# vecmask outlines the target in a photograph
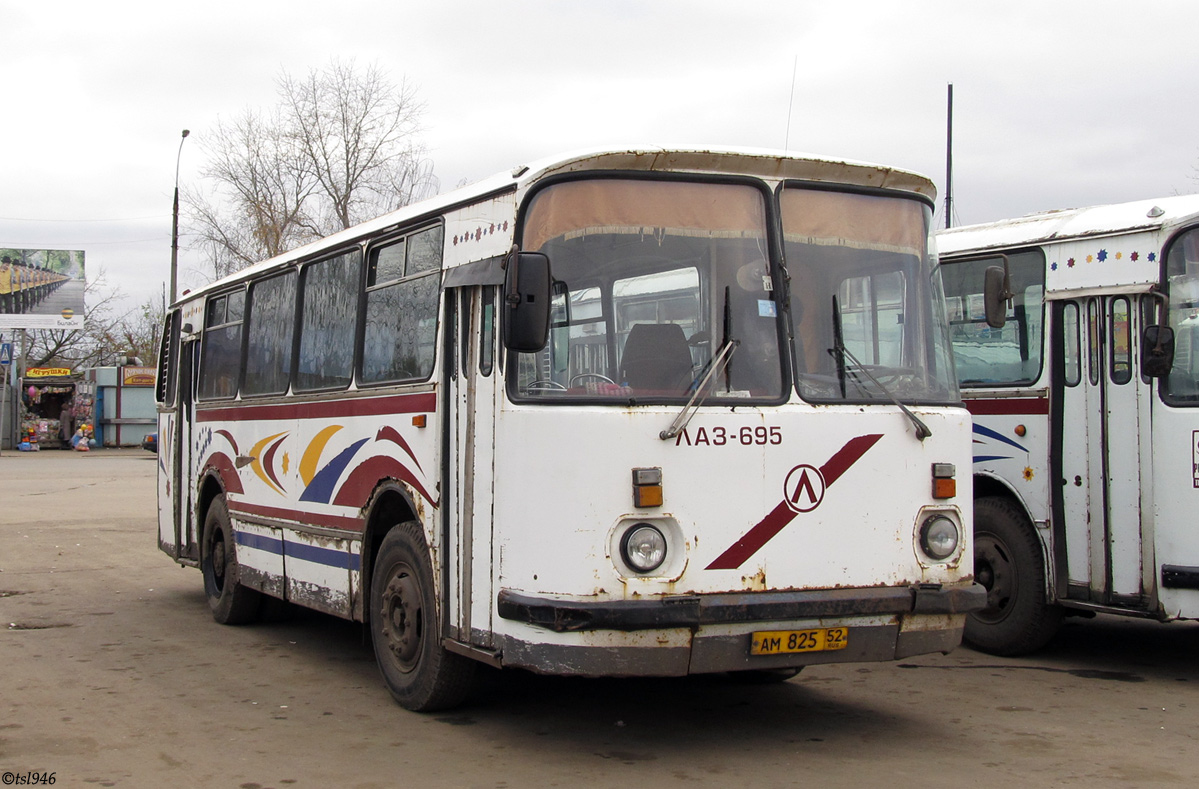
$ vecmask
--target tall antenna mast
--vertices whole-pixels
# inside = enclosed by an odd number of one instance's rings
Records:
[[[793,72],[790,95],[786,128],[786,136],[784,150],[789,150],[789,144],[790,130],[794,98],[798,56],[796,54],[793,64]]]
[[[945,217],[945,229],[950,228],[952,223],[952,210],[953,192],[952,169],[953,131],[953,83],[948,83],[947,112],[947,137],[946,170]]]

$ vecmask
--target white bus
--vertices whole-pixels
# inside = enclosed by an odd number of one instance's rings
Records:
[[[200,568],[213,613],[222,624],[253,620],[267,595],[367,624],[386,685],[402,706],[423,711],[461,702],[476,663],[568,675],[680,675],[732,671],[782,680],[811,663],[887,660],[952,649],[960,643],[966,612],[984,604],[983,588],[972,582],[969,490],[957,490],[955,472],[969,465],[970,422],[954,374],[942,293],[930,247],[933,185],[922,176],[884,167],[758,151],[638,149],[592,152],[539,162],[376,219],[184,295],[170,310],[159,365],[159,544],[180,563]]]
[[[975,571],[988,593],[988,607],[969,616],[965,639],[973,645],[998,654],[1019,654],[1039,648],[1051,638],[1064,614],[1114,613],[1164,620],[1199,617],[1199,531],[1194,524],[1199,495],[1199,195],[1053,212],[945,231],[937,235],[957,369],[967,405],[974,416]],[[984,278],[988,267],[998,276],[1006,265],[1011,297],[1002,327],[989,325],[985,313]]]

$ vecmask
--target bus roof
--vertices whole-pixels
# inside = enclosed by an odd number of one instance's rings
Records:
[[[1186,195],[1116,204],[1043,212],[1012,219],[947,229],[936,234],[939,254],[948,256],[971,252],[996,251],[1073,240],[1160,230],[1187,223],[1199,218],[1199,195]]]
[[[178,302],[190,301],[206,293],[294,261],[319,255],[324,251],[346,246],[364,238],[488,198],[493,195],[521,188],[547,177],[591,170],[656,172],[660,171],[714,174],[739,174],[771,179],[788,179],[903,191],[934,201],[936,197],[935,184],[926,177],[910,171],[868,163],[774,150],[745,148],[632,146],[625,148],[588,149],[537,160],[440,195],[414,203],[267,260],[256,263],[219,281],[192,290],[179,297]]]

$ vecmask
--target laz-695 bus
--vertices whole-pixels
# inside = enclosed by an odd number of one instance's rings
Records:
[[[1053,212],[941,232],[938,237],[958,371],[967,404],[974,416],[975,571],[988,592],[988,605],[969,617],[965,638],[975,646],[1006,655],[1038,649],[1052,636],[1064,614],[1112,613],[1166,620],[1199,616],[1199,414],[1199,195]],[[1007,282],[1007,301],[987,323],[987,270]]]
[[[930,247],[933,184],[897,169],[774,152],[646,149],[596,151],[538,162],[378,218],[186,294],[169,311],[159,370],[159,544],[178,562],[199,567],[215,619],[225,624],[253,620],[266,595],[366,623],[387,688],[403,706],[421,711],[461,702],[477,663],[570,675],[680,675],[734,671],[784,679],[811,663],[888,660],[957,647],[968,611],[983,605],[983,589],[972,581],[971,496],[955,475],[969,466],[970,421],[954,373],[938,269]]]

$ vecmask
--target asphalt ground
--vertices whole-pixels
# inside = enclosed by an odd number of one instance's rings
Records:
[[[567,787],[884,786],[888,787],[1033,786],[1195,786],[1199,764],[1199,623],[1167,624],[1119,618],[1070,619],[1047,649],[1026,658],[998,658],[965,649],[888,664],[816,666],[781,685],[752,686],[717,678],[602,680],[547,678],[519,672],[487,672],[469,703],[454,712],[423,715],[403,710],[386,694],[362,626],[302,610],[251,626],[225,627],[211,621],[197,569],[178,567],[156,548],[154,455],[140,450],[5,452],[0,461],[0,773],[5,785],[156,787]]]

